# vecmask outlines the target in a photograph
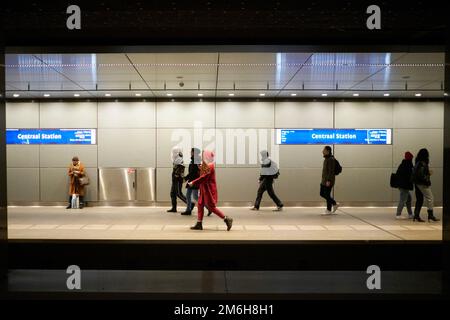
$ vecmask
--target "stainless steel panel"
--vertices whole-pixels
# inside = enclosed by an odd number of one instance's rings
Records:
[[[136,169],[132,168],[99,168],[99,200],[116,201],[134,201],[136,198],[135,192],[136,188]]]
[[[136,192],[136,200],[141,201],[155,201],[156,199],[155,190],[156,186],[155,181],[155,168],[137,168],[136,171],[136,183],[137,187]]]

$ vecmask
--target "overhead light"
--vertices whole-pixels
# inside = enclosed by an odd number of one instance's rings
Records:
[[[228,96],[234,96],[236,94],[232,93],[229,93]]]
[[[297,94],[295,93],[291,93],[291,96],[297,96]]]
[[[389,97],[391,95],[388,93],[384,93],[385,98],[386,97]]]
[[[136,93],[135,96],[140,97],[141,95],[141,93]]]
[[[42,96],[46,97],[50,97],[50,94],[45,94]]]
[[[265,93],[260,93],[259,96],[265,96]]]
[[[444,96],[448,96],[448,93],[444,93]]]
[[[322,92],[321,96],[325,97],[329,95],[327,93],[323,93]]]
[[[79,94],[74,94],[74,97],[79,97],[81,95]]]
[[[112,95],[108,93],[107,94],[106,92],[105,97],[110,97]]]
[[[165,94],[170,97],[173,96],[173,95],[174,94],[170,93]]]
[[[359,97],[359,94],[358,93],[354,93],[353,96],[355,97]]]
[[[416,97],[420,97],[423,95],[420,93],[416,93],[415,95]]]
[[[203,93],[198,93],[197,96],[202,97],[203,97]]]
[[[13,97],[17,97],[16,98],[21,96],[19,95],[21,94],[13,94]]]

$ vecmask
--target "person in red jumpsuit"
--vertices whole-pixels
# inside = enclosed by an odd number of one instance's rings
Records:
[[[233,219],[224,215],[223,212],[216,207],[217,201],[218,200],[214,161],[214,154],[212,151],[204,150],[202,156],[202,164],[200,170],[200,177],[188,183],[191,186],[198,186],[200,193],[197,205],[198,209],[198,222],[190,229],[195,230],[203,230],[202,224],[204,213],[204,208],[205,206],[212,212],[221,218],[225,223],[228,231],[232,228]]]

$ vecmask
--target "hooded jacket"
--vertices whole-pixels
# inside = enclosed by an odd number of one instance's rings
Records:
[[[406,160],[405,158],[399,166],[396,173],[398,189],[399,188],[407,190],[413,190],[413,185],[412,178],[414,167],[412,161],[413,160]]]
[[[260,176],[261,174],[260,180],[268,176],[275,176],[279,171],[278,164],[272,160],[271,160],[267,151],[263,149],[260,153],[261,157],[261,167]]]
[[[185,168],[183,162],[183,158],[182,149],[178,147],[174,147],[172,150],[172,160],[173,164],[172,179],[180,180],[181,179],[182,180],[184,176],[184,172]]]

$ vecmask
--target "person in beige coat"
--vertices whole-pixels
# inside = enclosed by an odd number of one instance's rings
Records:
[[[72,157],[72,162],[68,169],[68,174],[70,178],[69,193],[69,204],[66,209],[71,209],[71,198],[73,194],[79,195],[80,201],[80,208],[84,207],[84,203],[83,199],[85,194],[85,186],[80,183],[80,178],[85,177],[85,168],[83,164],[82,164],[77,156]]]

